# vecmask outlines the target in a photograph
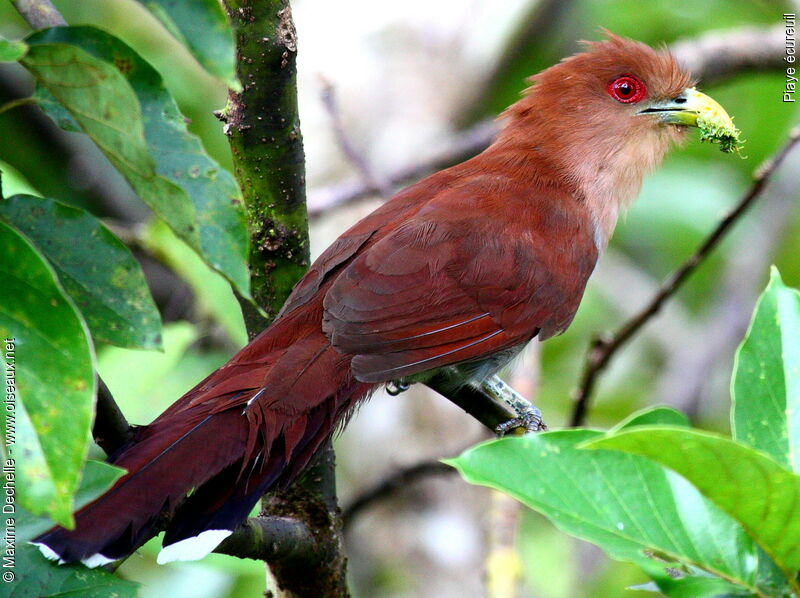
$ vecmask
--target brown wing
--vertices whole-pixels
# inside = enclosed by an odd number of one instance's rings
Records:
[[[355,355],[351,366],[358,381],[382,382],[465,361],[474,360],[526,342],[538,333],[545,338],[565,329],[574,315],[597,257],[591,225],[573,196],[553,188],[545,190],[487,189],[487,181],[475,180],[470,185],[441,194],[385,238],[368,247],[341,272],[325,295],[323,328],[335,349]]]
[[[281,310],[279,317],[287,314],[312,299],[324,284],[365,246],[383,236],[386,230],[396,222],[406,220],[455,179],[457,168],[439,172],[401,191],[390,200],[358,222],[343,234],[315,260],[304,277],[295,287]]]

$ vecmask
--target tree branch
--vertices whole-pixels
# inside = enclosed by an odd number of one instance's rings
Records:
[[[50,0],[12,0],[16,9],[23,17],[33,29],[39,29],[56,26],[63,26],[67,25],[66,21],[58,10]]]
[[[671,45],[670,49],[687,69],[704,84],[714,84],[738,74],[755,70],[763,71],[783,69],[785,52],[782,25],[763,28],[752,27],[720,32],[710,32],[695,38],[679,41]],[[394,188],[467,159],[484,150],[490,144],[497,132],[497,126],[492,120],[485,120],[454,136],[446,148],[427,159],[409,164],[379,178]],[[310,196],[308,206],[311,219],[317,218],[326,211],[370,197],[381,192],[375,185],[356,180],[320,188]]]
[[[313,553],[313,549],[316,545],[312,534],[306,524],[291,518],[272,516],[274,517],[256,517],[248,518],[245,523],[238,527],[232,535],[215,548],[214,552],[244,559],[251,559],[271,562],[286,559],[309,558]]]
[[[518,416],[507,404],[495,400],[471,385],[461,385],[454,388],[452,382],[444,375],[439,375],[426,382],[425,385],[440,394],[459,407],[494,433],[498,426]]]
[[[391,195],[391,188],[383,181],[376,177],[367,159],[352,143],[345,128],[336,95],[336,90],[331,82],[320,75],[322,88],[321,93],[321,102],[328,113],[335,138],[341,150],[345,156],[358,172],[365,187],[376,189],[382,197],[387,198]]]
[[[317,454],[314,462],[292,486],[284,491],[270,493],[262,503],[262,515],[286,517],[302,521],[312,532],[313,541],[307,550],[298,552],[297,558],[287,558],[269,561],[270,569],[283,590],[287,591],[290,596],[300,598],[349,598],[346,580],[346,560],[343,543],[341,516],[337,501],[335,478],[335,456],[330,438]]]
[[[253,338],[275,317],[294,285],[309,266],[308,222],[305,201],[305,174],[304,153],[297,108],[296,71],[297,38],[288,0],[224,0],[234,32],[237,51],[237,75],[243,86],[241,92],[231,90],[227,107],[217,115],[224,122],[233,155],[235,175],[243,192],[251,235],[250,265],[252,294],[256,302],[266,313],[266,318],[249,301],[241,300],[248,335]],[[343,598],[347,597],[346,571],[335,483],[335,460],[332,446],[329,440],[318,453],[312,466],[286,490],[269,493],[262,501],[262,511],[259,517],[239,528],[219,549],[268,561],[269,569],[283,595],[301,598],[321,596]]]
[[[342,518],[344,531],[347,531],[357,517],[376,502],[388,497],[397,491],[422,478],[434,475],[443,475],[455,473],[456,469],[439,461],[424,461],[402,469],[391,474],[371,488],[361,494],[343,509]]]
[[[751,71],[770,71],[783,70],[785,66],[785,29],[783,23],[770,27],[748,27],[727,31],[711,31],[694,38],[677,41],[670,46],[670,50],[682,65],[686,68],[706,86],[715,84],[727,78]]]
[[[745,234],[739,237],[739,242],[731,246],[732,254],[729,258],[714,300],[703,318],[696,318],[691,324],[694,338],[703,339],[703,343],[685,343],[685,337],[677,339],[672,335],[665,337],[674,348],[666,354],[668,361],[660,380],[657,397],[693,417],[722,399],[724,395],[708,392],[714,384],[713,376],[709,376],[717,364],[728,362],[746,331],[753,312],[753,306],[761,290],[761,283],[767,275],[763,266],[770,262],[794,227],[797,201],[797,190],[800,185],[800,152],[795,151],[789,155],[780,172],[771,178],[768,198]]]
[[[378,501],[389,497],[398,490],[424,477],[436,475],[448,475],[455,472],[455,469],[439,461],[428,460],[403,468],[389,475],[381,481],[355,498],[344,510],[342,516],[345,531],[361,513]],[[444,376],[426,384],[462,408],[487,427],[493,435],[497,426],[517,416],[507,405],[496,401],[469,385],[454,389]],[[539,345],[529,345],[523,361],[511,381],[516,388],[520,384],[523,392],[529,396],[537,395],[540,362]],[[474,441],[467,446],[474,446]],[[456,452],[462,453],[464,449]]]
[[[253,338],[275,317],[297,281],[305,272],[309,264],[308,222],[305,201],[305,160],[297,106],[296,73],[297,40],[288,0],[226,0],[225,4],[234,30],[237,52],[237,75],[243,87],[240,92],[230,91],[228,105],[217,115],[224,121],[233,156],[234,172],[243,192],[251,235],[250,265],[252,294],[256,304],[266,312],[266,318],[248,301],[241,301],[249,336]]]
[[[688,259],[667,278],[651,301],[637,314],[611,335],[598,337],[594,339],[587,355],[580,383],[575,396],[575,404],[571,419],[571,426],[581,426],[585,419],[590,399],[599,375],[607,366],[616,353],[652,318],[657,314],[665,302],[674,295],[697,268],[717,246],[735,223],[743,216],[746,211],[761,195],[769,179],[800,139],[800,129],[793,129],[788,140],[772,159],[764,163],[755,174],[753,183],[748,191],[732,211],[725,216]]]

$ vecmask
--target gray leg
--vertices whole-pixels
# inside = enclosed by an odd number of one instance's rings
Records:
[[[481,392],[510,406],[518,417],[503,422],[494,429],[498,436],[502,436],[517,428],[522,428],[526,433],[546,430],[547,426],[543,420],[541,411],[507,384],[498,375],[493,375],[480,383],[478,387]]]

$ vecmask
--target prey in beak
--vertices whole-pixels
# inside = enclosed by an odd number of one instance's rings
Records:
[[[739,136],[740,132],[735,126],[731,118],[717,101],[693,88],[687,88],[678,96],[669,100],[653,102],[636,113],[640,115],[655,115],[661,123],[675,125],[698,127],[701,133],[701,141],[708,141],[719,144],[723,152],[738,152],[740,144]]]

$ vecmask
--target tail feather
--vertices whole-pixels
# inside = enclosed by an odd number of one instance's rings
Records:
[[[72,530],[56,527],[35,539],[45,555],[66,562],[82,561],[93,567],[128,555],[163,528],[167,527],[160,562],[200,558],[212,550],[242,522],[267,489],[284,487],[293,481],[357,401],[369,392],[373,385],[356,382],[349,374],[349,358],[333,350],[322,333],[291,339],[291,345],[275,350],[273,362],[263,356],[252,362],[252,344],[228,364],[204,380],[149,425],[138,430],[133,440],[109,460],[128,471],[108,492],[76,513],[76,528]],[[274,338],[265,335],[263,342],[274,344]]]
[[[153,426],[159,428],[145,434],[145,438],[120,453],[113,463],[129,471],[108,492],[76,513],[76,526],[74,530],[56,527],[35,539],[33,543],[45,545],[64,562],[85,561],[97,555],[113,560],[126,556],[154,534],[161,514],[173,510],[189,489],[202,485],[215,473],[242,455],[246,436],[246,419],[233,412],[223,412],[212,416],[184,418],[181,422],[158,422]]]
[[[158,558],[159,564],[176,560],[195,560],[203,549],[206,554],[215,548],[203,534],[210,530],[233,531],[247,516],[268,489],[285,485],[305,467],[333,429],[329,404],[322,404],[302,418],[302,438],[292,439],[286,436],[301,426],[287,425],[270,446],[257,453],[243,470],[239,462],[229,467],[207,483],[181,505],[172,518],[163,541],[163,548]],[[220,542],[228,535],[220,535]],[[287,459],[286,450],[291,450]]]

